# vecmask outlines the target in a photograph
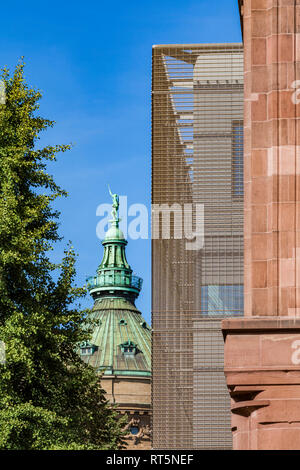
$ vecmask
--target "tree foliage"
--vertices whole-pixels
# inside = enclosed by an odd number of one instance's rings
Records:
[[[37,115],[41,93],[29,87],[24,79],[24,62],[20,61],[11,75],[9,69],[4,69],[2,77],[6,92],[5,104],[0,104],[0,338],[5,344],[6,363],[0,366],[0,449],[116,449],[122,445],[122,424],[117,418],[116,411],[108,404],[93,368],[82,362],[78,354],[78,344],[89,339],[90,333],[87,321],[87,311],[81,311],[78,300],[86,294],[83,288],[74,287],[75,267],[75,253],[70,243],[66,248],[62,262],[58,265],[51,262],[49,252],[60,238],[58,232],[58,212],[52,208],[54,199],[67,195],[47,172],[47,163],[56,159],[57,154],[69,150],[69,145],[46,146],[40,149],[37,145],[41,133],[55,123]],[[59,276],[54,275],[59,268]]]

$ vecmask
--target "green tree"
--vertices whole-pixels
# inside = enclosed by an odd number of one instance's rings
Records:
[[[6,363],[0,366],[0,449],[116,449],[123,445],[122,421],[118,420],[116,411],[109,405],[93,368],[81,361],[78,352],[78,344],[89,339],[90,333],[87,311],[82,311],[77,301],[87,293],[83,288],[74,287],[75,265],[75,255],[72,246],[68,244],[61,264],[54,264],[50,259],[50,251],[60,238],[58,234],[58,212],[52,208],[54,199],[67,195],[47,172],[47,163],[56,159],[57,153],[67,151],[71,146],[64,145],[37,147],[40,133],[55,124],[37,115],[41,93],[29,87],[24,79],[24,62],[20,61],[12,74],[5,68],[2,75],[6,95],[5,104],[0,104],[0,338],[5,344]]]

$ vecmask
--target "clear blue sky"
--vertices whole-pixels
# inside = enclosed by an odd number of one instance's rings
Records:
[[[71,1],[67,0],[33,1],[13,1],[1,4],[0,64],[13,68],[21,56],[25,56],[27,82],[43,91],[40,114],[57,122],[56,126],[44,135],[42,142],[46,144],[74,143],[75,147],[68,153],[62,154],[50,170],[59,184],[69,192],[69,198],[60,201],[61,221],[60,232],[67,242],[70,238],[79,256],[77,266],[77,284],[84,284],[86,276],[94,274],[102,256],[102,246],[96,235],[96,225],[100,218],[95,216],[97,204],[110,201],[107,189],[108,181],[115,193],[128,196],[128,203],[142,203],[150,206],[151,180],[151,56],[153,44],[240,42],[241,38],[237,0],[153,0],[105,1],[101,0]],[[146,320],[150,323],[151,299],[151,240],[129,240],[127,258],[135,272],[144,278],[143,290],[137,303]],[[62,244],[55,250],[55,257],[59,260],[64,249]],[[92,298],[86,298],[85,306],[92,306]]]

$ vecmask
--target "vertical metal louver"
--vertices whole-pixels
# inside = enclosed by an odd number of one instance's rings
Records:
[[[152,371],[153,449],[231,449],[230,402],[223,371],[223,342],[220,324],[222,317],[243,315],[243,50],[241,44],[211,45],[169,45],[153,47],[152,102],[152,204],[161,209],[159,221],[163,223],[164,211],[171,207],[169,214],[171,225],[170,237],[163,238],[161,229],[152,241]],[[199,222],[196,209],[196,205],[203,207],[204,245],[195,249],[187,248],[184,226],[184,208],[192,207],[193,227]]]

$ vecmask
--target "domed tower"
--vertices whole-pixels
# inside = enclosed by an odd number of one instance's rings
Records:
[[[127,242],[119,226],[118,210],[119,200],[117,194],[111,194],[113,201],[113,205],[111,225],[102,243],[104,250],[103,258],[96,275],[87,279],[87,287],[94,300],[94,304],[91,315],[91,319],[97,319],[97,325],[94,329],[90,343],[81,344],[81,356],[83,360],[93,366],[102,375],[101,384],[105,391],[110,402],[116,403],[121,414],[127,413],[128,417],[128,433],[127,438],[128,448],[145,449],[150,449],[150,413],[151,395],[150,391],[151,369],[151,329],[135,305],[135,301],[139,294],[142,286],[142,279],[133,274],[132,270],[126,259],[125,249]]]

